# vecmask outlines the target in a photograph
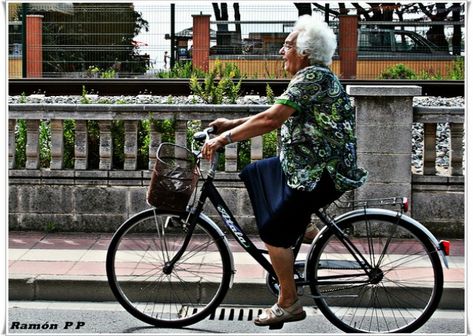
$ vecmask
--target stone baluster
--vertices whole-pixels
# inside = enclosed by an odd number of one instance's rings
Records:
[[[99,169],[102,170],[111,170],[112,168],[113,141],[111,131],[111,120],[99,120],[100,139],[99,158],[100,156]]]
[[[436,175],[436,135],[437,123],[424,123],[424,132],[423,155],[423,175]]]
[[[464,146],[463,142],[464,136],[464,123],[450,123],[450,159],[451,175],[455,175],[459,176],[463,175],[463,159],[464,155],[463,150]]]
[[[162,141],[162,136],[160,132],[159,133],[158,128],[155,121],[151,119],[150,124],[150,134],[149,155],[149,164],[148,166],[151,171],[154,167],[156,160],[156,158],[157,150]]]
[[[230,143],[232,144],[228,144],[225,148],[225,171],[227,171],[232,172],[237,171],[238,151],[238,143]]]
[[[39,130],[40,120],[27,120],[26,123],[27,134],[26,149],[26,169],[38,169],[40,165],[39,144]]]
[[[50,167],[52,170],[56,170],[63,169],[64,159],[64,124],[63,120],[50,120],[51,138],[51,160]]]
[[[175,144],[183,147],[187,148],[187,121],[185,120],[177,120],[176,122],[175,135]],[[188,156],[187,151],[185,151],[179,148],[175,148],[175,157],[179,159],[186,160],[188,159]]]
[[[176,122],[175,135],[175,143],[180,146],[187,147],[187,121],[185,120],[177,120]]]
[[[74,163],[74,170],[86,170],[88,167],[88,135],[87,120],[75,120],[75,135],[74,154],[75,158]]]
[[[251,152],[250,154],[251,158],[251,162],[253,162],[259,160],[263,158],[263,138],[262,136],[258,136],[251,139]]]
[[[210,163],[209,161],[205,159],[201,159],[200,164],[200,168],[202,172],[207,172],[210,168]],[[203,130],[208,127],[210,122],[208,121],[204,121],[204,119],[201,123],[201,129]]]
[[[131,121],[125,121],[124,124],[125,137],[124,146],[124,170],[137,170],[138,152],[138,120],[133,120]]]
[[[15,134],[16,124],[16,120],[14,119],[9,119],[8,138],[8,148],[9,154],[8,152],[9,160],[9,169],[14,169],[16,164],[15,158],[16,152],[16,139]]]

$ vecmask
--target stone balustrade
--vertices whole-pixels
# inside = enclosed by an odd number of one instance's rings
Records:
[[[61,224],[63,230],[72,230],[81,223],[87,222],[86,226],[77,230],[97,230],[97,225],[110,231],[132,214],[145,208],[145,191],[155,159],[156,150],[162,140],[162,134],[151,123],[149,149],[148,169],[138,169],[138,122],[145,119],[162,120],[175,120],[175,143],[185,146],[187,141],[187,127],[189,121],[201,121],[203,127],[218,117],[237,118],[255,114],[269,107],[262,105],[227,105],[79,104],[10,104],[9,109],[10,227],[15,228],[35,228],[36,223],[56,221],[74,221],[67,229]],[[353,86],[346,89],[354,97],[357,116],[357,127],[359,164],[370,171],[369,182],[357,190],[353,197],[360,199],[373,197],[406,196],[411,199],[411,214],[434,231],[460,237],[463,233],[464,185],[463,164],[464,108],[440,107],[413,107],[412,97],[421,95],[420,87],[371,87]],[[253,220],[250,204],[243,187],[237,178],[239,154],[236,143],[226,147],[224,171],[216,175],[225,198],[234,203],[236,217],[244,227]],[[435,168],[436,142],[435,130],[437,123],[450,123],[450,174],[439,176]],[[424,127],[424,170],[422,175],[411,174],[412,126],[414,122],[422,123]],[[112,138],[111,125],[114,120],[124,120],[124,159],[123,170],[112,166]],[[27,131],[25,168],[17,169],[15,161],[15,126],[18,120],[25,120]],[[64,169],[64,120],[75,120],[74,169]],[[40,168],[39,127],[41,120],[49,120],[51,138],[50,145],[51,160],[49,168]],[[92,153],[87,143],[88,121],[98,121],[99,129],[99,167],[95,170],[87,166],[88,158]],[[71,205],[69,200],[41,218],[41,213],[48,212],[42,208],[51,201],[38,201],[42,192],[53,198],[57,189],[75,201],[76,205]],[[263,137],[256,137],[251,140],[250,158],[255,161],[263,157]],[[116,203],[117,210],[110,217],[110,224],[104,226],[111,205],[100,206],[107,198]],[[125,189],[127,194],[111,195],[116,189],[106,189],[107,185]],[[94,205],[86,206],[79,202],[90,202],[91,197],[95,199]],[[55,185],[56,190],[48,189],[48,185]]]
[[[22,119],[27,122],[26,169],[39,169],[39,124],[41,120],[49,120],[51,136],[51,155],[50,170],[63,170],[64,151],[63,134],[64,129],[63,120],[75,119],[75,133],[74,170],[86,170],[89,151],[87,144],[87,120],[98,120],[100,132],[100,170],[112,170],[112,153],[111,120],[125,120],[124,170],[137,170],[138,147],[137,143],[138,121],[150,118],[157,120],[176,119],[175,139],[177,144],[186,146],[187,121],[199,120],[205,123],[213,120],[218,117],[237,118],[254,114],[262,111],[270,106],[260,105],[169,105],[165,104],[145,105],[130,104],[124,105],[84,104],[63,104],[59,105],[45,104],[14,104],[9,106],[9,169],[15,169],[15,129],[16,121]],[[464,107],[413,107],[413,121],[424,124],[424,152],[423,159],[424,175],[436,175],[436,128],[438,123],[450,123],[450,171],[453,176],[463,175]],[[149,168],[153,167],[157,148],[161,142],[161,134],[151,124],[149,154]],[[235,143],[226,147],[225,158],[225,171],[232,172],[237,171],[237,147]],[[263,145],[262,136],[251,139],[251,161],[263,158]],[[411,139],[404,139],[406,149],[410,149]]]
[[[263,105],[183,105],[151,104],[147,105],[127,104],[108,105],[104,104],[11,104],[9,108],[9,169],[15,169],[15,130],[16,120],[21,119],[26,120],[27,130],[26,159],[26,169],[39,169],[40,163],[39,156],[39,125],[41,120],[50,120],[51,136],[51,157],[50,170],[56,170],[63,169],[64,146],[63,142],[64,120],[75,120],[76,124],[75,137],[74,170],[87,170],[87,159],[90,154],[87,144],[87,121],[94,120],[98,121],[100,133],[99,170],[112,170],[112,142],[111,125],[113,120],[123,120],[125,125],[124,164],[124,170],[136,170],[138,154],[138,121],[147,119],[160,120],[176,120],[175,136],[176,144],[186,146],[187,121],[198,120],[205,124],[219,117],[234,118],[245,117],[262,111],[268,107]],[[157,148],[161,142],[162,135],[151,122],[149,154],[149,168],[153,167]],[[225,171],[232,172],[237,172],[237,143],[226,146],[225,157]],[[251,139],[251,160],[261,159],[263,155],[262,136]]]
[[[449,123],[450,129],[450,137],[449,142],[450,146],[449,155],[449,168],[451,176],[460,176],[464,175],[463,163],[464,159],[464,116],[465,112],[463,107],[414,107],[414,122],[423,123],[424,135],[423,175],[436,175],[436,136],[437,124],[444,123]]]

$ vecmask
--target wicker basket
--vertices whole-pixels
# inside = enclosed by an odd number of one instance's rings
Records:
[[[184,211],[196,187],[199,177],[196,166],[197,158],[191,151],[184,147],[170,143],[163,143],[158,147],[157,154],[157,159],[152,174],[147,193],[147,200],[148,204],[160,210],[169,211]]]

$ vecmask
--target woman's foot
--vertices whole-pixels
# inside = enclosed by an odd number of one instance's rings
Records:
[[[294,304],[286,308],[281,307],[276,303],[270,308],[265,309],[262,314],[257,317],[254,322],[256,326],[268,326],[272,329],[282,328],[283,324],[286,322],[300,321],[306,318],[306,314],[301,305],[298,299]]]
[[[304,244],[311,244],[314,239],[317,235],[319,231],[317,227],[313,223],[309,223],[304,234],[303,241]]]

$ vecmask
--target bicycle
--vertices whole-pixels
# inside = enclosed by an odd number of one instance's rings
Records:
[[[294,272],[299,294],[310,296],[320,310],[331,323],[345,332],[411,332],[422,326],[431,316],[438,306],[443,291],[443,274],[441,258],[447,268],[449,241],[439,241],[421,224],[406,215],[407,200],[397,197],[347,203],[351,210],[333,218],[325,207],[315,213],[325,226],[314,240],[304,262],[295,260]],[[234,263],[226,235],[202,210],[206,201],[210,201],[235,239],[267,272],[267,284],[273,294],[278,295],[278,283],[272,266],[265,256],[266,250],[257,248],[239,225],[213,183],[219,155],[215,155],[198,197],[194,193],[194,202],[183,211],[164,211],[152,208],[143,211],[126,220],[113,236],[107,254],[106,267],[109,284],[118,302],[131,314],[146,323],[160,327],[181,327],[193,324],[209,316],[220,304],[233,283]],[[212,130],[208,128],[194,135],[194,140],[202,146]],[[303,235],[293,247],[295,256],[299,254]],[[389,205],[399,207],[397,211],[373,207]],[[303,294],[305,285],[309,287],[310,294]],[[281,328],[283,324],[273,327]]]

